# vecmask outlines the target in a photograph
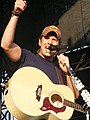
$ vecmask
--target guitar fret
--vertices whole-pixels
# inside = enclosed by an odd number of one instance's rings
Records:
[[[64,100],[64,105],[74,108],[79,111],[86,112],[86,111],[82,109],[84,108],[80,105],[76,103],[74,103],[65,99]]]

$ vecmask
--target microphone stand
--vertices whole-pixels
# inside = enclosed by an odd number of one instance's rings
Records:
[[[67,70],[72,78],[72,80],[76,87],[81,93],[81,95],[83,99],[86,103],[88,106],[87,108],[90,107],[90,93],[86,90],[84,85],[83,84],[80,79],[78,79],[75,75],[75,73],[72,68],[70,68],[66,65]],[[89,120],[90,110],[87,110],[86,108],[86,120]]]

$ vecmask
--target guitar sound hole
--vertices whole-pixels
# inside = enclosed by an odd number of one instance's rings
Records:
[[[60,107],[62,104],[62,99],[58,94],[54,94],[51,96],[51,100],[53,104],[57,107]]]

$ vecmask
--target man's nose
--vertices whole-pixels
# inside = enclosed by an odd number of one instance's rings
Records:
[[[50,45],[52,43],[52,39],[49,39],[48,42]]]

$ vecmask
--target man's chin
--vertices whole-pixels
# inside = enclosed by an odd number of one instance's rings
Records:
[[[45,56],[48,57],[53,57],[54,54],[52,53],[46,53]]]

